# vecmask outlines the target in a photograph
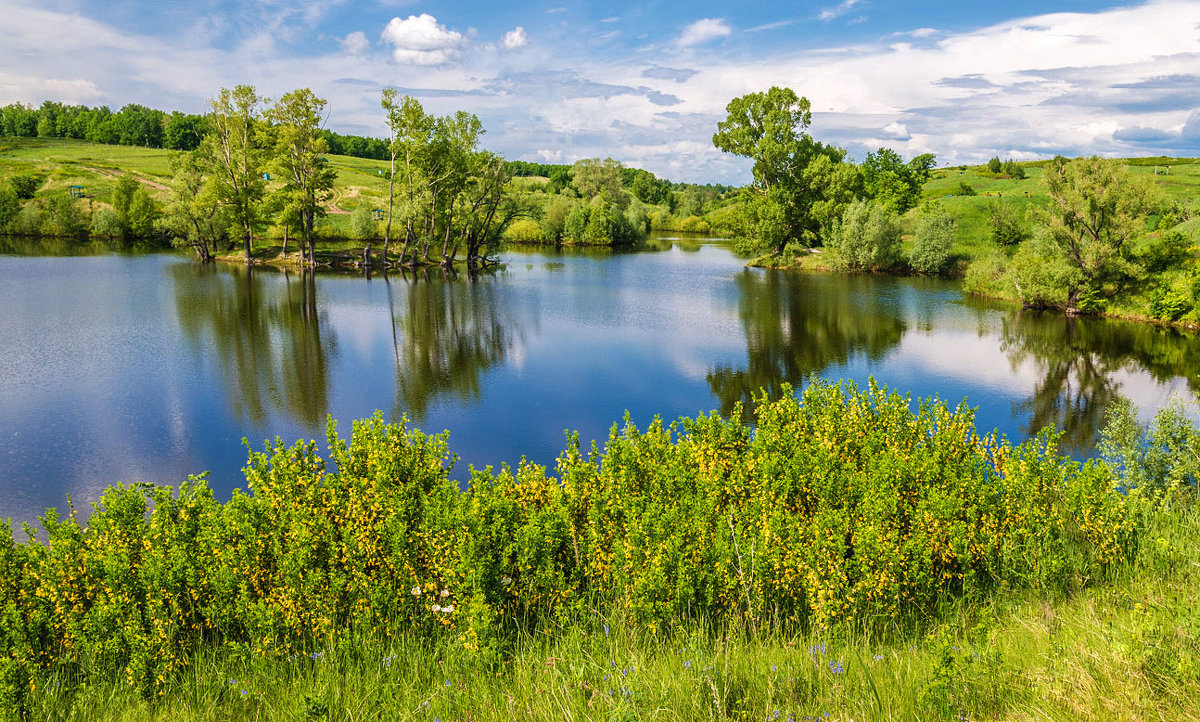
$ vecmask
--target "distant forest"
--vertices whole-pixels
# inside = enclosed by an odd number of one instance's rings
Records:
[[[208,118],[204,115],[154,109],[137,104],[128,104],[116,112],[105,106],[92,107],[45,101],[38,108],[15,103],[0,107],[0,136],[69,138],[104,144],[163,148],[182,151],[194,151],[207,131]],[[357,135],[343,135],[327,129],[320,129],[331,154],[378,160],[389,160],[387,140]],[[506,160],[507,174],[520,177],[545,177],[565,185],[569,182],[572,165]],[[733,186],[717,184],[697,184],[675,183],[664,179],[659,181],[664,189],[691,187],[721,194],[734,190]],[[642,171],[635,168],[621,168],[622,183],[628,187]]]

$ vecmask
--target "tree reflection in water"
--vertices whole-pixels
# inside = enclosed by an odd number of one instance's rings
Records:
[[[457,280],[457,274],[438,268],[385,274],[392,328],[396,375],[395,416],[404,413],[417,420],[424,417],[433,398],[441,394],[455,393],[464,402],[480,398],[482,373],[503,361],[520,332],[501,298],[500,280],[489,274],[473,275],[467,279]]]
[[[1029,421],[1024,430],[1030,436],[1050,424],[1064,432],[1061,450],[1074,455],[1090,454],[1099,436],[1107,409],[1121,392],[1122,372],[1145,372],[1158,383],[1167,384],[1180,377],[1184,378],[1193,392],[1200,390],[1200,339],[1194,334],[1147,325],[1103,319],[1066,317],[1052,312],[1014,311],[1003,320],[1001,332],[1001,349],[1014,369],[1028,363],[1035,366],[1040,377],[1031,395],[1013,403],[1014,414],[1028,415]]]
[[[183,333],[193,347],[211,347],[220,360],[228,399],[238,417],[262,427],[272,411],[284,413],[311,431],[323,429],[329,399],[329,356],[336,353],[336,342],[324,313],[318,310],[315,275],[249,267],[181,264],[174,267],[177,312]]]
[[[779,398],[784,382],[799,388],[809,375],[820,373],[830,366],[844,364],[856,353],[877,361],[898,344],[908,327],[895,300],[879,292],[879,280],[873,277],[829,274],[820,276],[790,272],[747,270],[737,276],[739,315],[746,336],[747,358],[746,368],[718,367],[706,375],[710,388],[719,401],[722,414],[730,414],[737,403],[742,402],[742,417],[752,419],[755,395],[764,388],[771,398]]]

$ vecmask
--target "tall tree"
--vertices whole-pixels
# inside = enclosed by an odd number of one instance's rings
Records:
[[[315,264],[313,231],[315,219],[325,213],[324,202],[331,197],[336,173],[324,156],[329,150],[320,128],[326,101],[315,96],[309,88],[300,88],[285,94],[271,107],[269,114],[275,125],[275,157],[272,163],[284,181],[284,192],[288,194],[299,213],[301,230],[307,253],[307,261],[310,266]]]
[[[394,188],[397,161],[400,160],[406,200],[404,208],[405,235],[400,257],[401,263],[414,236],[413,222],[416,214],[416,204],[418,195],[417,180],[419,165],[429,141],[432,119],[426,115],[419,101],[406,95],[397,104],[395,88],[388,88],[383,91],[381,103],[389,130],[388,149],[390,164],[388,191],[388,202],[383,249],[385,266],[388,261],[388,247],[390,242],[394,211]]]
[[[209,100],[208,131],[199,149],[202,162],[212,179],[214,191],[221,204],[229,209],[234,222],[240,230],[246,262],[251,262],[253,231],[261,222],[261,206],[265,187],[263,176],[267,155],[260,109],[264,101],[252,86],[238,85],[232,90],[223,88],[216,98]]]
[[[819,215],[814,214],[814,206],[839,193],[841,189],[829,187],[830,181],[854,183],[857,174],[832,173],[831,169],[844,161],[845,151],[816,141],[805,132],[811,122],[810,102],[787,88],[773,87],[765,93],[752,93],[734,99],[726,106],[727,118],[719,123],[712,142],[719,150],[753,159],[753,182],[744,190],[742,246],[748,250],[782,252],[788,242],[816,240],[824,230]],[[827,162],[814,165],[814,161],[823,157]]]
[[[1061,274],[1065,294],[1065,310],[1069,315],[1085,310],[1081,302],[1100,291],[1105,283],[1120,282],[1136,274],[1140,269],[1130,256],[1130,242],[1145,231],[1145,216],[1153,209],[1158,199],[1156,189],[1146,178],[1132,176],[1122,162],[1094,157],[1070,160],[1058,156],[1047,167],[1043,178],[1050,197],[1049,207],[1040,213],[1040,218],[1047,231],[1047,240],[1068,272]]]

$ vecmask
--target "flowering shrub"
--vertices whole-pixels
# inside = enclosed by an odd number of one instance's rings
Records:
[[[201,477],[173,489],[143,485],[111,487],[83,526],[50,510],[43,519],[45,534],[22,545],[0,525],[0,709],[17,710],[47,670],[60,667],[98,675],[118,670],[147,696],[157,694],[200,645],[229,645],[255,654],[292,656],[318,646],[393,635],[450,636],[469,648],[495,654],[521,624],[569,623],[588,607],[622,607],[635,622],[653,629],[687,618],[769,620],[806,626],[890,624],[923,614],[946,595],[981,595],[998,586],[1059,590],[1083,585],[1129,555],[1137,532],[1125,497],[1113,490],[1113,476],[1102,463],[1079,464],[1056,454],[1053,434],[1017,446],[976,432],[972,409],[925,400],[914,413],[907,397],[880,388],[813,382],[801,395],[758,404],[755,430],[713,414],[640,430],[628,421],[612,430],[604,449],[583,450],[572,435],[552,477],[539,465],[474,472],[465,492],[451,478],[447,434],[433,436],[375,417],[355,423],[349,439],[341,439],[330,422],[328,465],[314,443],[274,444],[251,454],[245,471],[249,490],[219,504]]]

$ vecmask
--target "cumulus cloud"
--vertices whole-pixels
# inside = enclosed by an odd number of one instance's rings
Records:
[[[349,54],[357,56],[365,53],[370,48],[370,43],[366,35],[361,31],[350,32],[340,42],[342,49]]]
[[[844,0],[836,6],[825,8],[819,12],[818,18],[823,21],[830,21],[842,16],[849,12],[856,6],[859,5],[861,0]]]
[[[521,25],[503,35],[502,44],[505,49],[514,50],[525,46],[528,42],[525,30]]]
[[[880,131],[881,135],[886,138],[905,141],[911,139],[911,134],[907,127],[898,121],[894,121],[884,126]]]
[[[678,45],[686,47],[705,43],[714,39],[730,35],[731,30],[724,20],[719,18],[704,18],[696,21],[687,26],[678,40]]]
[[[393,57],[399,63],[430,66],[446,64],[460,58],[467,42],[463,34],[447,28],[439,23],[436,18],[426,13],[411,15],[406,20],[395,17],[386,25],[381,38],[394,46]]]

